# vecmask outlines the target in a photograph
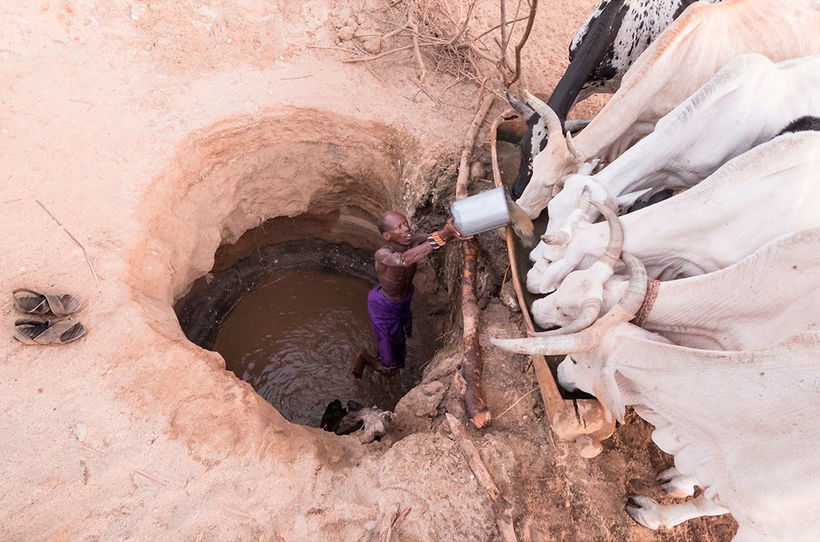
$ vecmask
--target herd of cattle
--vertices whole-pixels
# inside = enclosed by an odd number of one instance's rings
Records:
[[[820,452],[820,265],[820,0],[729,0],[714,3],[673,0],[605,0],[576,39],[570,67],[547,104],[528,94],[523,102],[513,101],[532,129],[521,144],[525,157],[514,189],[519,206],[534,218],[548,209],[548,225],[539,245],[532,252],[526,287],[534,294],[546,294],[531,305],[532,318],[545,330],[529,338],[492,339],[502,349],[525,354],[567,355],[557,370],[562,387],[592,393],[622,421],[626,405],[654,426],[653,441],[674,458],[675,467],[659,475],[665,490],[694,494],[696,485],[704,489],[694,501],[663,506],[645,497],[632,497],[626,509],[635,520],[651,528],[668,527],[697,516],[731,513],[739,524],[735,540],[820,540]],[[606,88],[606,77],[620,85],[605,107],[573,138],[564,119],[570,107],[586,89]],[[649,38],[635,37],[658,19],[667,29],[652,27]],[[659,6],[666,10],[666,19],[646,12]],[[606,40],[608,46],[584,44],[583,39]]]

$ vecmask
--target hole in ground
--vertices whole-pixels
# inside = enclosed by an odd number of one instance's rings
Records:
[[[418,163],[420,149],[416,140],[392,126],[312,109],[281,106],[251,116],[239,114],[195,131],[181,144],[167,169],[146,189],[138,216],[145,229],[130,265],[129,282],[137,298],[168,337],[177,340],[179,329],[171,324],[166,309],[173,303],[184,331],[196,345],[213,348],[221,321],[258,278],[238,268],[224,276],[234,277],[235,285],[220,289],[207,289],[240,261],[271,250],[281,250],[280,264],[305,255],[352,252],[345,250],[307,250],[313,240],[362,249],[368,260],[345,269],[342,264],[327,265],[332,272],[360,270],[373,273],[372,254],[381,244],[375,222],[383,210],[407,207],[406,188],[418,182],[427,187],[451,186],[454,173],[450,159],[426,163],[425,167],[407,166]],[[427,321],[434,337],[442,337],[452,304],[445,285],[447,259],[439,254],[420,266],[415,282],[417,299],[427,301],[437,316]],[[427,311],[415,308],[417,341],[432,352],[440,341],[420,339],[427,328],[421,324]],[[414,217],[420,226],[439,226],[441,217]],[[316,269],[299,260],[292,268]],[[411,381],[417,378],[411,369],[404,374]]]
[[[237,247],[229,245],[217,252],[214,270],[196,282],[189,293],[175,307],[181,325],[189,340],[202,347],[220,352],[226,362],[226,368],[250,384],[288,420],[304,425],[319,426],[325,408],[334,398],[392,411],[402,395],[420,381],[420,369],[433,355],[437,346],[437,331],[443,326],[442,315],[432,315],[422,296],[415,296],[413,303],[414,322],[413,335],[408,341],[407,367],[391,378],[368,370],[360,380],[350,374],[351,362],[362,346],[375,353],[366,304],[367,293],[377,283],[372,251],[356,248],[346,243],[334,243],[318,239],[298,239],[261,247],[245,257],[229,263],[237,257]],[[276,238],[275,232],[294,220],[280,217],[244,234],[245,242]],[[306,218],[297,219],[305,233]]]

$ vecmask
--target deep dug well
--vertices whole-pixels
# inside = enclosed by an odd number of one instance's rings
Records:
[[[412,213],[429,195],[444,165],[453,163],[478,98],[471,82],[431,76],[420,93],[412,54],[395,54],[369,66],[343,63],[340,51],[312,48],[345,46],[342,33],[360,6],[331,1],[212,4],[160,0],[116,5],[53,1],[2,6],[3,115],[0,127],[3,179],[0,188],[0,219],[4,233],[0,285],[9,294],[0,308],[4,329],[0,359],[0,538],[12,540],[140,539],[219,540],[358,540],[374,538],[398,507],[413,509],[401,527],[401,540],[494,540],[498,536],[491,506],[442,424],[445,410],[464,417],[454,376],[460,357],[456,341],[436,354],[419,383],[398,405],[395,436],[371,445],[288,422],[247,385],[225,370],[222,358],[187,341],[172,307],[212,267],[217,250],[242,250],[242,234],[273,219],[294,219],[293,240],[310,236],[372,249],[375,215],[389,207]],[[669,460],[648,447],[648,429],[636,420],[621,429],[598,457],[587,461],[549,433],[526,361],[487,349],[485,377],[489,408],[496,414],[490,429],[470,432],[502,492],[513,502],[515,525],[545,539],[672,540],[676,536],[637,528],[623,512],[626,491],[652,486],[653,472]],[[84,304],[75,317],[88,328],[88,336],[70,345],[35,347],[15,343],[10,331],[16,318],[9,293],[18,287],[73,294]],[[566,44],[594,2],[544,2],[528,51],[528,86],[551,89],[566,64]],[[522,329],[503,305],[491,299],[483,312],[482,345],[491,334],[513,335]],[[719,519],[679,528],[695,540],[708,527],[718,540],[733,528]],[[496,18],[492,6],[477,12],[488,29]]]

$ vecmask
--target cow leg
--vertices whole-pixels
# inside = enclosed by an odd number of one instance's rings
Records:
[[[697,480],[691,477],[681,474],[674,466],[659,473],[656,478],[661,485],[661,489],[666,494],[678,498],[690,497],[694,495]]]
[[[641,496],[630,496],[626,509],[627,513],[638,523],[655,531],[660,527],[670,528],[684,522],[697,517],[721,515],[730,511],[702,494],[696,498],[687,502],[676,504],[662,505],[647,497]]]

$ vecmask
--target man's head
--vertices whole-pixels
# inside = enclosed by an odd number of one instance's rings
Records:
[[[383,239],[388,242],[399,244],[397,245],[407,246],[411,243],[412,235],[409,225],[405,216],[400,213],[393,211],[389,211],[380,216],[378,223],[378,227]]]

